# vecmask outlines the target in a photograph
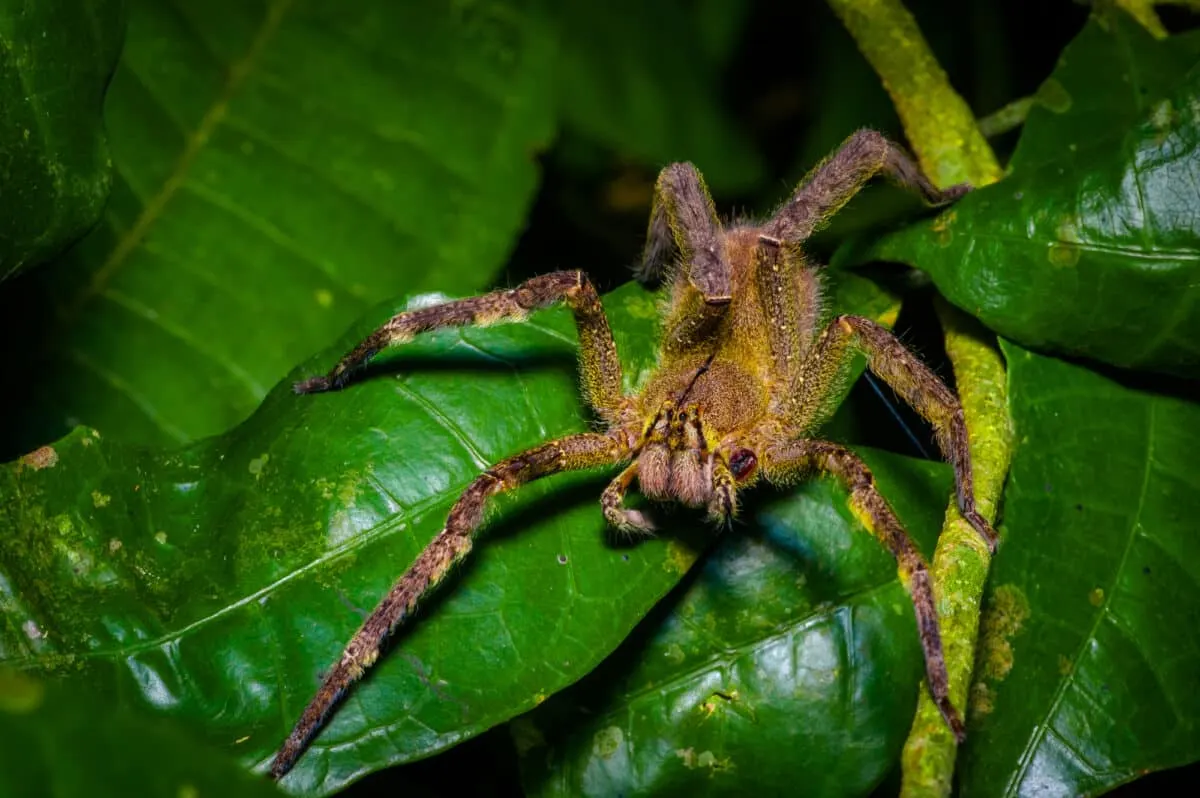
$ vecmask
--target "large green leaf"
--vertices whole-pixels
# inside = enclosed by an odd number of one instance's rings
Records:
[[[1011,177],[971,194],[940,217],[883,238],[858,256],[905,261],[928,271],[949,300],[1003,334],[1027,346],[1095,358],[1118,365],[1191,375],[1200,375],[1200,307],[1194,287],[1200,279],[1200,218],[1195,211],[1200,179],[1200,31],[1157,41],[1123,14],[1094,18],[1064,53],[1052,77],[1042,85],[1011,163]]]
[[[249,798],[280,795],[272,786],[246,773],[230,758],[196,741],[165,719],[147,717],[123,708],[112,707],[78,685],[42,682],[5,670],[0,670],[0,794],[10,798],[92,798],[142,796],[149,798],[197,798],[220,795],[229,798]]]
[[[4,514],[0,519],[0,658],[23,668],[81,673],[96,690],[171,715],[233,752],[248,766],[264,768],[328,666],[369,609],[440,527],[452,500],[486,464],[552,436],[586,428],[574,385],[574,335],[569,315],[560,310],[541,314],[530,324],[438,333],[389,354],[368,378],[339,393],[297,397],[282,383],[251,418],[225,435],[170,452],[128,446],[84,428],[5,467],[0,485]],[[593,668],[685,572],[702,544],[704,533],[666,536],[629,549],[609,545],[596,503],[606,476],[555,477],[527,488],[491,517],[487,542],[412,630],[347,702],[284,784],[295,793],[327,793],[370,770],[429,755],[529,709]],[[606,299],[629,381],[642,380],[654,362],[654,296],[631,285]],[[846,275],[834,303],[877,316],[895,305],[861,278]],[[398,308],[390,304],[371,313],[335,347],[291,376],[324,370],[343,350]]]
[[[98,222],[112,182],[112,166],[101,118],[103,93],[119,54],[124,27],[122,0],[0,0],[0,281],[55,254]]]
[[[4,297],[4,337],[13,343],[13,373],[37,374],[31,395],[9,412],[5,433],[26,448],[82,422],[123,440],[174,444],[222,431],[246,417],[294,363],[321,348],[377,300],[415,290],[471,291],[490,282],[509,252],[537,183],[533,153],[553,135],[552,38],[535,1],[512,0],[483,4],[291,0],[137,0],[131,10],[126,48],[105,103],[118,177],[103,225],[52,266],[39,270]]]
[[[657,168],[674,161],[691,160],[700,166],[709,184],[718,192],[744,192],[758,187],[764,177],[764,164],[746,134],[720,104],[719,62],[740,30],[745,16],[727,5],[713,31],[718,8],[701,8],[698,14],[678,0],[648,3],[637,0],[619,0],[607,3],[563,3],[555,5],[561,43],[556,79],[564,123],[617,150],[619,156],[636,159]]]
[[[1194,521],[1200,514],[1200,475],[1195,454],[1200,445],[1200,405],[1161,391],[1164,386],[1135,386],[1128,375],[1106,376],[1007,344],[1010,404],[1018,444],[1005,497],[1003,541],[992,568],[990,596],[984,619],[968,743],[960,767],[963,796],[1094,795],[1146,772],[1200,760],[1200,542]]]
[[[83,428],[5,469],[5,519],[0,544],[6,615],[0,654],[18,667],[85,674],[95,689],[177,717],[251,766],[264,767],[353,629],[441,525],[452,499],[490,462],[551,436],[584,427],[574,384],[574,335],[568,315],[557,311],[528,324],[432,335],[387,358],[398,379],[369,378],[336,395],[297,396],[281,383],[249,420],[225,435],[168,454],[125,445]],[[581,476],[553,479],[525,490],[491,525],[491,534],[445,601],[427,604],[429,616],[350,698],[285,784],[294,792],[327,793],[371,769],[428,755],[509,718],[587,672],[680,576],[694,556],[679,543],[656,542],[626,551],[607,547],[596,500],[603,483]],[[608,303],[632,377],[650,365],[654,305],[650,295],[630,289]],[[339,353],[397,307],[380,307],[335,348]],[[328,367],[336,351],[308,363],[303,374]]]
[[[895,562],[849,513],[844,490],[823,479],[753,508],[745,528],[735,528],[669,601],[662,603],[596,672],[513,724],[528,793],[545,796],[792,794],[799,783],[805,796],[866,795],[894,765],[912,718],[923,667],[910,601],[896,577]],[[906,525],[930,552],[953,485],[947,465],[864,451],[881,487]]]

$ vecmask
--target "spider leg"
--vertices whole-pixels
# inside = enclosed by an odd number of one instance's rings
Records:
[[[639,277],[650,280],[661,275],[673,248],[677,250],[683,263],[687,264],[689,280],[709,304],[727,304],[733,296],[728,266],[721,258],[721,228],[711,196],[699,171],[691,163],[676,163],[663,168],[656,182],[653,203]]]
[[[600,501],[604,516],[610,525],[621,533],[630,537],[652,537],[656,528],[652,520],[642,511],[623,507],[623,501],[630,485],[637,472],[637,462],[630,465],[607,486],[601,495]]]
[[[618,463],[629,456],[628,446],[615,435],[583,433],[548,442],[502,461],[488,469],[472,482],[451,509],[444,528],[425,548],[357,631],[307,707],[272,763],[271,774],[276,780],[286,774],[322,726],[342,696],[377,661],[382,643],[414,610],[419,600],[439,584],[452,566],[461,561],[471,550],[474,535],[481,524],[487,499],[499,493],[512,490],[530,481],[556,473]]]
[[[958,509],[991,550],[995,551],[998,535],[976,507],[966,425],[959,400],[940,379],[887,330],[869,319],[855,316],[839,316],[820,335],[815,351],[805,362],[790,393],[794,400],[789,419],[800,428],[812,429],[827,412],[832,387],[838,384],[852,361],[849,350],[853,347],[867,356],[868,367],[888,384],[911,406],[934,427],[939,448],[954,468]],[[822,391],[805,391],[806,386],[831,386]]]
[[[622,379],[621,368],[611,330],[596,290],[584,274],[578,271],[561,271],[533,278],[514,288],[400,313],[378,328],[342,359],[328,374],[297,382],[293,389],[298,393],[312,393],[342,388],[354,371],[385,347],[406,342],[421,333],[444,327],[479,325],[524,320],[533,311],[564,300],[574,314],[580,341],[580,369],[585,399],[605,421],[615,421],[622,403]]]
[[[910,155],[901,147],[874,130],[862,129],[849,136],[834,154],[821,162],[806,176],[789,201],[780,208],[773,219],[764,226],[764,232],[775,238],[801,242],[821,227],[872,178],[880,173],[904,188],[920,193],[928,203],[938,205],[953,201],[969,191],[971,186],[960,184],[941,191],[930,182]]]
[[[732,298],[733,289],[731,269],[723,254],[722,231],[711,197],[699,171],[691,163],[675,163],[663,169],[657,180],[639,278],[644,279],[656,278],[666,272],[667,257],[676,251],[683,269],[672,275],[672,311],[664,326],[664,347],[668,355],[692,350],[713,338]]]
[[[819,472],[830,474],[842,482],[850,492],[850,508],[867,529],[884,544],[897,560],[899,575],[912,600],[925,661],[929,691],[947,724],[960,742],[965,738],[965,729],[962,717],[952,704],[949,695],[949,681],[942,646],[933,585],[927,563],[875,485],[872,473],[858,456],[842,446],[825,441],[802,440],[767,448],[762,455],[763,475],[772,483],[787,484]]]
[[[719,457],[713,461],[712,496],[707,507],[707,516],[715,523],[727,526],[731,524],[737,513],[737,490],[735,477],[727,464]]]
[[[772,357],[774,374],[786,385],[794,380],[812,345],[811,336],[819,324],[822,310],[820,281],[817,269],[805,268],[804,255],[796,245],[765,235],[760,235],[755,250],[753,267],[759,302],[766,325],[766,336]]]

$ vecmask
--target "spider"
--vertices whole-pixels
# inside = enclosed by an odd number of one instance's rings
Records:
[[[418,556],[350,640],[273,761],[270,774],[277,779],[289,771],[344,694],[377,659],[386,638],[471,550],[488,498],[552,474],[596,467],[624,467],[600,495],[602,513],[612,527],[631,535],[653,534],[653,519],[622,504],[635,480],[645,496],[705,509],[710,520],[725,526],[737,513],[739,491],[762,479],[781,486],[824,472],[846,486],[852,511],[894,556],[914,607],[930,693],[956,739],[964,739],[963,719],[950,700],[933,587],[926,562],[877,488],[866,465],[848,447],[808,437],[835,409],[837,387],[844,382],[856,351],[865,353],[869,367],[932,425],[941,451],[954,467],[957,508],[994,552],[998,535],[976,509],[965,419],[956,396],[888,331],[866,318],[844,315],[825,323],[820,275],[799,246],[879,173],[936,205],[952,202],[971,189],[965,183],[942,191],[932,185],[904,150],[873,130],[853,133],[835,153],[813,169],[771,219],[761,224],[721,224],[701,174],[688,162],[666,166],[657,179],[641,269],[642,277],[665,277],[668,296],[657,368],[637,394],[623,394],[621,368],[611,331],[596,290],[581,271],[562,271],[535,277],[514,288],[397,314],[345,355],[329,373],[295,383],[295,393],[307,394],[339,389],[380,350],[436,328],[521,321],[534,311],[562,301],[572,310],[578,331],[582,394],[605,428],[552,440],[498,462],[478,476],[453,505],[443,529]]]

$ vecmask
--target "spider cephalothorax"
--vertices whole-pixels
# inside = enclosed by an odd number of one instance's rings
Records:
[[[630,534],[652,530],[652,519],[622,503],[634,480],[646,496],[706,509],[709,516],[722,524],[736,513],[738,491],[761,478],[780,485],[825,472],[847,486],[853,511],[896,558],[915,609],[931,694],[956,737],[963,737],[963,719],[950,702],[933,590],[926,562],[874,485],[868,467],[846,447],[806,437],[829,416],[856,351],[866,354],[868,366],[933,425],[940,448],[954,467],[958,508],[992,549],[997,535],[975,508],[966,430],[959,402],[940,380],[888,332],[865,318],[843,315],[825,323],[818,272],[807,263],[799,245],[878,173],[940,205],[965,194],[967,186],[936,190],[905,152],[872,130],[853,134],[833,156],[816,167],[772,218],[764,223],[722,227],[700,174],[689,164],[668,165],[657,181],[642,269],[643,276],[666,275],[669,294],[657,369],[638,393],[625,396],[615,344],[597,293],[582,272],[558,272],[531,279],[516,288],[401,313],[379,328],[326,374],[296,384],[298,394],[341,388],[354,371],[381,349],[435,328],[523,320],[533,310],[564,300],[574,314],[579,334],[582,391],[606,430],[572,435],[545,443],[497,463],[475,479],[451,509],[444,529],[429,543],[347,645],[275,759],[272,775],[286,774],[346,689],[373,664],[386,637],[469,551],[489,497],[552,473],[602,466],[625,466],[601,495],[602,511],[611,525]]]

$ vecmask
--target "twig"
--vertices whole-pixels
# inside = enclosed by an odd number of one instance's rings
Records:
[[[938,296],[936,304],[967,424],[978,509],[993,524],[1012,453],[1012,433],[1008,414],[1005,364],[991,334],[976,321]],[[983,592],[991,557],[978,535],[950,503],[932,562],[932,572],[939,599],[939,613],[952,701],[965,712],[974,661]],[[918,708],[902,757],[902,796],[948,796],[951,790],[957,744],[927,692],[922,688]]]
[[[935,184],[943,187],[963,182],[978,186],[994,182],[1002,176],[1002,171],[990,147],[978,128],[971,110],[950,84],[911,15],[899,0],[827,0],[830,6],[853,36],[860,50],[880,77],[896,108],[912,148],[923,168]]]
[[[1014,100],[988,115],[979,119],[978,124],[979,129],[984,136],[988,138],[1000,135],[1023,124],[1036,101],[1036,97],[1030,96]]]
[[[964,181],[981,187],[999,179],[1003,172],[966,102],[955,92],[912,18],[899,0],[828,0],[880,77],[895,104],[910,143],[927,174],[941,187]],[[975,499],[981,513],[993,523],[1011,457],[1012,439],[1007,407],[1005,366],[987,331],[970,318],[941,301],[938,310],[967,423],[975,481]],[[965,710],[973,666],[982,599],[990,558],[985,545],[950,502],[932,565],[952,701]],[[950,795],[957,743],[922,685],[917,713],[902,756],[902,797]]]

